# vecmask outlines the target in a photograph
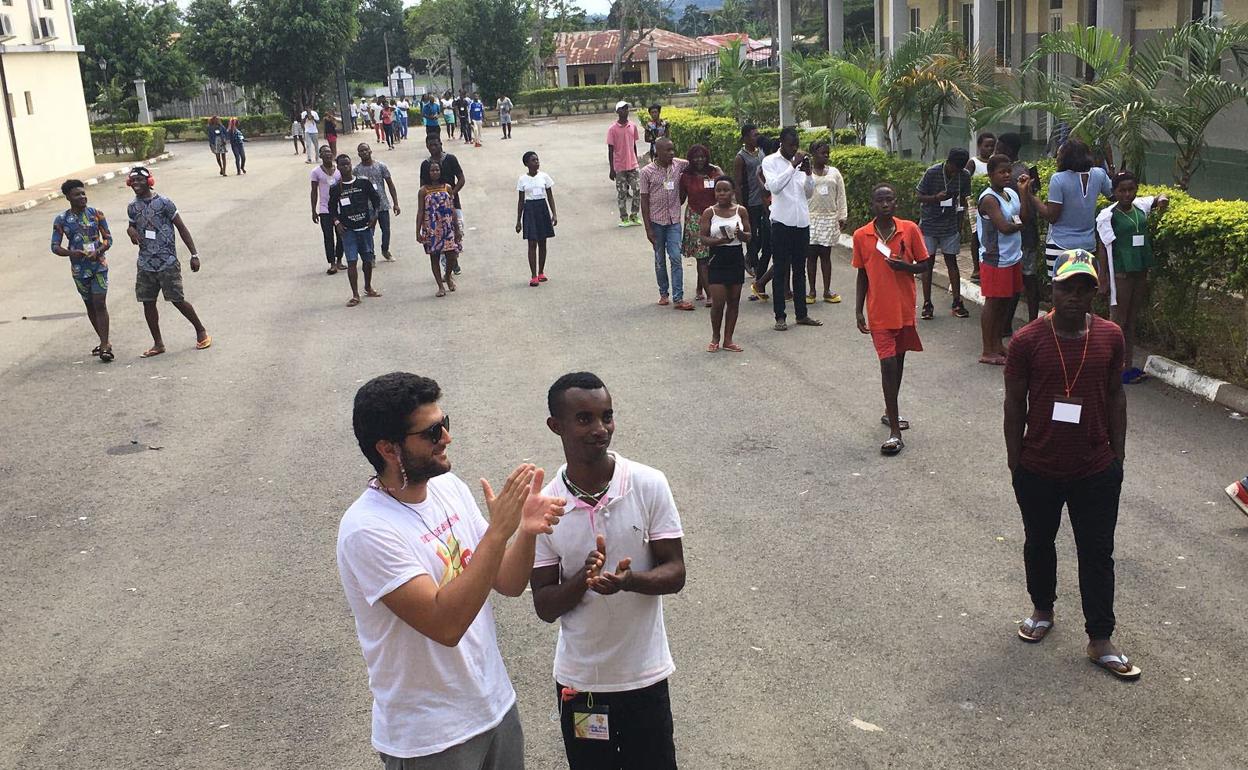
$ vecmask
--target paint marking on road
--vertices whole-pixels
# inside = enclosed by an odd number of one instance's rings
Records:
[[[883,728],[855,717],[851,719],[850,724],[863,731],[870,732],[883,732]]]

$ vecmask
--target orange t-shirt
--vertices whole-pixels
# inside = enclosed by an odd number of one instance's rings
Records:
[[[874,330],[898,329],[915,324],[916,287],[914,274],[895,270],[886,264],[884,255],[876,248],[879,241],[873,221],[856,230],[853,235],[853,267],[866,270],[869,284],[865,304],[869,328]],[[929,259],[918,225],[911,221],[895,217],[896,231],[885,244],[891,251],[892,258],[912,263]]]

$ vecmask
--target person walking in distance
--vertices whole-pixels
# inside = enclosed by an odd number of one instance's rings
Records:
[[[460,193],[467,181],[461,165],[455,155],[443,152],[443,144],[439,135],[430,135],[425,138],[430,157],[421,163],[420,172],[421,186],[433,184],[429,174],[429,164],[437,160],[441,166],[441,180],[452,187],[454,212],[458,222],[459,231],[461,235],[466,232],[465,218],[462,206]],[[461,261],[463,256],[462,239],[454,261],[453,272],[456,276],[462,273]]]
[[[310,107],[305,107],[300,114],[300,122],[302,126],[304,138],[304,144],[307,155],[306,163],[316,163],[319,151],[318,134],[318,125],[320,121],[320,115]]]
[[[661,117],[661,105],[656,103],[649,106],[648,111],[649,118],[646,122],[644,128],[644,141],[649,144],[649,156],[652,161],[655,154],[655,144],[659,138],[668,137],[670,130],[670,123]]]
[[[469,108],[471,100],[468,97],[464,89],[461,89],[459,96],[455,101],[461,136],[465,144],[472,144],[472,124],[469,115]]]
[[[923,348],[915,326],[915,276],[926,270],[925,261],[929,259],[918,225],[911,221],[895,217],[896,191],[893,185],[881,182],[872,190],[870,202],[873,220],[854,232],[852,266],[857,269],[855,307],[857,328],[861,333],[870,335],[880,363],[885,412],[879,421],[890,429],[890,435],[880,448],[884,455],[896,455],[905,447],[900,432],[910,428],[909,421],[899,416],[898,399],[904,371],[905,354],[911,351],[920,352]]]
[[[522,595],[532,571],[536,537],[553,531],[566,502],[540,494],[544,473],[528,463],[516,468],[496,495],[488,481],[480,481],[490,520],[484,519],[468,486],[452,473],[450,419],[438,404],[442,392],[435,380],[396,371],[370,380],[355,394],[352,421],[358,447],[377,473],[342,517],[337,536],[337,568],[363,654],[372,696],[372,745],[387,770],[422,768],[471,768],[475,770],[524,770],[524,741],[514,692],[498,647],[490,592],[516,597]]]
[[[226,133],[234,159],[236,168],[236,175],[246,174],[246,157],[245,144],[246,138],[239,127],[237,118],[230,118]]]
[[[469,105],[469,116],[472,123],[473,131],[473,141],[475,147],[481,147],[484,139],[483,133],[484,110],[484,106],[481,101],[478,94],[474,92]]]
[[[192,272],[198,272],[201,264],[191,233],[182,220],[173,201],[153,192],[154,178],[146,167],[136,166],[128,174],[127,183],[136,195],[127,208],[128,224],[127,233],[132,243],[139,247],[136,280],[136,299],[143,304],[145,318],[154,344],[140,356],[146,358],[162,354],[166,351],[159,324],[159,315],[156,303],[159,295],[163,293],[165,300],[173,304],[191,324],[196,334],[196,348],[202,350],[211,347],[212,341],[191,304],[185,300],[180,264],[177,257],[175,230],[191,253],[189,263]]]
[[[615,183],[620,228],[642,224],[639,218],[639,164],[636,148],[638,133],[636,125],[629,120],[630,104],[624,100],[616,104],[617,119],[607,130],[609,177]]]
[[[749,212],[749,217],[751,236],[746,254],[746,269],[751,277],[760,276],[766,272],[770,259],[768,210],[763,200],[765,187],[758,177],[765,154],[759,145],[759,132],[755,125],[747,123],[741,129],[742,146],[733,160],[733,175],[737,193]]]
[[[920,318],[931,321],[934,317],[934,307],[932,303],[932,284],[935,256],[938,252],[943,255],[952,294],[951,312],[955,317],[964,318],[970,316],[963,303],[958,259],[961,243],[961,227],[971,189],[971,174],[965,170],[970,154],[963,148],[956,147],[949,150],[946,161],[929,167],[916,187],[916,196],[920,204],[920,229],[923,235],[926,250],[934,258],[925,264],[927,270],[922,276],[924,302]]]
[[[743,244],[751,241],[750,220],[746,208],[737,204],[732,179],[721,175],[714,183],[715,203],[704,211],[696,226],[703,242],[710,252],[707,267],[708,292],[711,299],[711,315],[712,339],[707,348],[707,352],[716,352],[721,349],[733,352],[744,351],[733,339],[738,315],[741,289],[744,282],[744,267]],[[723,334],[721,347],[721,322]]]
[[[521,157],[527,171],[519,177],[517,184],[518,198],[516,232],[522,233],[528,248],[528,259],[531,275],[529,287],[537,287],[548,280],[544,271],[547,255],[547,240],[555,236],[554,227],[558,224],[553,191],[553,181],[549,175],[540,170],[540,160],[536,152],[528,151]]]
[[[687,161],[675,158],[674,146],[670,139],[662,138],[656,144],[655,159],[640,172],[640,195],[646,236],[653,248],[656,279],[660,295],[658,305],[665,306],[674,303],[674,309],[687,311],[695,309],[693,304],[683,298],[683,268],[681,250],[682,231],[681,202],[678,186]],[[671,271],[669,288],[668,264]]]
[[[452,277],[462,242],[462,231],[453,207],[454,189],[442,179],[442,164],[436,160],[429,160],[427,170],[429,182],[421,187],[419,194],[421,204],[418,210],[416,227],[419,239],[430,259],[431,267],[438,287],[436,297],[445,297],[448,289],[454,293],[456,285]]]
[[[381,103],[381,119],[383,132],[386,143],[389,150],[393,150],[396,142],[396,123],[395,112],[393,106],[383,99]]]
[[[383,102],[382,97],[376,97],[369,105],[370,118],[375,134],[375,138],[378,143],[382,142],[384,138],[382,118]]]
[[[1030,214],[1030,203],[1009,187],[1013,164],[1007,156],[999,154],[990,158],[987,168],[990,186],[982,192],[977,202],[978,222],[977,230],[980,249],[981,292],[984,298],[984,307],[981,317],[982,350],[979,364],[1004,365],[1006,361],[1002,338],[1007,321],[1005,314],[1023,288],[1022,271],[1022,242],[1023,216]]]
[[[441,107],[435,96],[431,94],[423,95],[420,105],[420,110],[427,137],[429,135],[440,135],[441,129],[440,120],[442,112]]]
[[[722,169],[710,163],[709,150],[705,145],[695,144],[689,148],[685,165],[679,177],[680,198],[685,205],[681,246],[682,257],[694,260],[697,272],[695,303],[705,302],[706,307],[712,306],[707,273],[710,250],[701,239],[700,224],[703,213],[716,202],[715,181],[723,175]]]
[[[1027,588],[1034,610],[1016,631],[1023,642],[1040,643],[1053,630],[1057,571],[1056,538],[1064,505],[1068,510],[1076,546],[1080,592],[1088,642],[1087,653],[1094,663],[1121,679],[1137,679],[1142,672],[1110,641],[1116,625],[1114,610],[1115,588],[1113,552],[1125,456],[1127,405],[1121,375],[1125,344],[1120,328],[1090,312],[1100,279],[1092,255],[1081,248],[1062,252],[1054,262],[1053,310],[1017,331],[1009,347],[1005,375],[1004,425],[1008,466],[1026,534],[1023,549]]]
[[[336,146],[338,134],[338,124],[333,111],[327,111],[323,123],[325,140],[330,149],[331,153],[334,157],[338,156]]]
[[[218,167],[219,176],[226,176],[226,153],[229,143],[225,127],[218,116],[214,115],[209,118],[206,130],[207,138],[210,148]]]
[[[497,100],[496,107],[499,113],[500,124],[502,131],[502,139],[508,139],[512,138],[512,111],[514,107],[514,102],[506,95],[503,96]]]
[[[440,104],[443,114],[443,121],[446,131],[446,137],[451,138],[455,137],[456,118],[455,103],[452,97],[452,92],[447,90],[441,99]]]
[[[332,217],[329,217],[329,189],[341,179],[334,163],[334,157],[326,145],[320,149],[320,164],[310,172],[310,202],[312,210],[312,221],[320,225],[322,233],[325,256],[329,266],[325,274],[333,275],[347,267],[343,261],[343,248],[341,240],[336,231]]]
[[[306,150],[302,123],[299,118],[299,114],[296,112],[291,123],[290,134],[296,155],[306,154]]]
[[[677,764],[668,680],[675,670],[665,631],[662,597],[682,591],[686,578],[681,520],[665,474],[609,450],[616,425],[611,395],[599,377],[586,371],[562,375],[549,389],[547,428],[560,438],[566,461],[542,492],[545,497],[566,499],[562,521],[551,533],[538,536],[530,581],[535,611],[543,621],[560,624],[554,659],[554,684],[565,751],[571,770],[623,769],[675,770]]]
[[[391,211],[395,217],[400,216],[400,210],[398,194],[389,169],[385,163],[375,160],[370,147],[367,143],[361,143],[356,147],[360,162],[353,170],[354,175],[368,180],[376,190],[380,198],[380,205],[377,212],[377,221],[381,234],[381,249],[385,261],[394,261],[390,251],[391,229]]]
[[[103,212],[89,206],[85,183],[76,179],[69,179],[62,184],[61,190],[71,207],[54,218],[51,242],[52,253],[69,259],[74,285],[85,306],[88,318],[100,342],[91,353],[107,363],[115,359],[109,337],[110,320],[107,307],[108,271],[107,252],[113,244],[111,232]]]
[[[806,267],[808,283],[806,294],[806,305],[812,305],[817,301],[816,290],[817,268],[822,267],[823,277],[823,302],[837,304],[841,302],[840,294],[831,291],[831,250],[834,245],[838,245],[842,229],[848,218],[848,212],[844,180],[838,169],[829,164],[830,144],[825,140],[819,140],[811,146],[812,169],[811,174],[815,184],[815,193],[810,199],[811,237]]]
[[[811,164],[808,156],[798,149],[798,133],[795,127],[785,127],[780,134],[780,146],[777,152],[765,158],[762,165],[766,186],[772,195],[770,216],[773,257],[773,306],[776,331],[786,330],[786,291],[791,287],[796,324],[808,326],[822,326],[822,322],[809,317],[805,300],[805,264],[810,242],[809,200],[815,193],[815,181],[810,175]]]
[[[330,188],[329,205],[329,214],[342,241],[348,267],[348,277],[353,297],[346,303],[349,308],[360,305],[360,296],[358,290],[356,262],[362,261],[366,297],[382,297],[372,286],[372,276],[375,259],[373,235],[381,205],[380,196],[370,180],[353,176],[350,156],[342,154],[335,159],[340,179]]]
[[[396,141],[406,140],[407,136],[410,118],[409,114],[411,109],[411,105],[405,97],[400,97],[395,104],[396,130]]]

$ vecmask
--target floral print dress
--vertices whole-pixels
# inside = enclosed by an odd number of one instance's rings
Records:
[[[454,207],[454,195],[449,185],[441,184],[424,188],[424,220],[422,238],[426,254],[439,254],[447,252],[456,252],[460,249],[456,239],[457,216]]]

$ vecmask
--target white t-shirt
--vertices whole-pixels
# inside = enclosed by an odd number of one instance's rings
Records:
[[[374,749],[396,757],[426,756],[446,750],[497,726],[514,703],[516,697],[499,651],[492,609],[488,600],[456,647],[446,647],[415,630],[386,607],[381,598],[417,576],[428,575],[441,586],[447,584],[469,561],[488,526],[466,484],[449,472],[428,481],[428,496],[423,503],[407,507],[376,487],[367,488],[342,517],[337,542],[337,562],[346,597],[353,613],[373,695],[372,742]]]
[[[303,111],[301,114],[301,119],[303,123],[304,132],[314,134],[318,132],[317,125],[320,119],[319,115],[314,111]]]
[[[374,121],[379,121],[381,117],[382,109],[380,105],[375,102],[372,102],[369,107],[372,117]]]
[[[575,608],[561,616],[554,666],[555,680],[580,691],[615,692],[643,689],[669,677],[675,669],[667,641],[661,597],[627,592],[606,596],[588,590]],[[606,536],[606,570],[614,571],[621,558],[630,557],[632,571],[650,570],[655,564],[648,544],[651,540],[683,538],[683,533],[672,493],[664,473],[614,454],[616,465],[609,489],[598,509],[592,511],[570,492],[562,479],[567,466],[562,466],[542,494],[567,497],[568,503],[560,523],[552,535],[538,535],[534,568],[559,564],[562,580],[567,580],[584,566],[587,555],[595,549],[597,533]]]
[[[517,185],[517,192],[525,192],[525,200],[542,200],[546,198],[546,190],[553,187],[553,181],[549,175],[539,170],[535,176],[527,173],[520,175]]]

